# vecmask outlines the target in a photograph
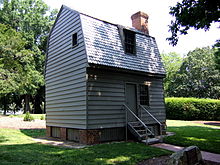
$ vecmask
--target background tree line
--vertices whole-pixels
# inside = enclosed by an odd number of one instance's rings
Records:
[[[179,55],[175,53],[163,54],[162,56],[165,66],[167,72],[167,76],[165,80],[165,90],[166,96],[185,97],[210,98],[219,99],[220,97],[220,40],[218,39],[215,44],[213,42],[213,48],[208,47],[204,48],[196,49],[188,53],[186,57],[183,58]],[[212,23],[220,23],[220,0],[182,0],[182,2],[177,2],[176,6],[170,7],[170,14],[174,17],[169,26],[169,31],[171,32],[171,36],[167,38],[171,45],[175,46],[178,42],[180,35],[187,35],[189,29],[194,28],[195,30],[202,29],[206,31],[212,26]]]
[[[190,97],[203,98],[207,98],[220,99],[220,71],[216,68],[215,57],[216,48],[205,47],[203,48],[198,48],[190,52],[184,57],[176,53],[161,54],[162,58],[167,74],[164,85],[165,91],[165,95],[168,97]]]
[[[46,52],[46,46],[48,34],[57,14],[57,10],[50,10],[48,6],[41,0],[0,0],[0,109],[3,109],[5,114],[9,108],[9,104],[11,109],[16,110],[22,107],[25,112],[29,111],[33,113],[43,113],[45,98],[44,93],[45,89],[44,78],[44,64]],[[219,98],[219,86],[220,79],[219,75],[220,65],[220,43],[218,39],[213,48],[205,48],[197,49],[188,53],[186,57],[182,57],[176,53],[161,54],[167,71],[167,76],[165,80],[165,88],[166,96],[210,98]],[[220,0],[183,0],[170,8],[170,14],[174,17],[169,28],[172,35],[167,39],[172,45],[176,45],[178,41],[179,35],[186,35],[188,30],[191,28],[208,30],[212,22],[220,22]],[[32,108],[30,107],[31,102]]]
[[[28,111],[35,113],[43,113],[44,105],[44,91],[45,87],[44,82],[44,65],[46,50],[47,37],[50,29],[55,19],[58,10],[50,10],[48,6],[41,0],[2,0],[0,3],[0,106],[4,111],[4,115],[9,108],[9,105],[14,104],[13,109],[15,110],[21,108],[23,104],[24,113]],[[31,110],[30,106],[30,102],[33,106]]]

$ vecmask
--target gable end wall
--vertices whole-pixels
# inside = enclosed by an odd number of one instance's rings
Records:
[[[79,13],[71,10],[63,6],[59,14],[54,26],[50,34],[50,38],[48,42],[48,47],[45,78],[46,80],[46,111],[47,113],[46,126],[60,127],[86,129],[86,71],[87,61],[84,41],[82,31],[80,17]],[[76,47],[72,47],[72,34],[78,33],[78,44]]]

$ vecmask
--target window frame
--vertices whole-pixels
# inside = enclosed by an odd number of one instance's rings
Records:
[[[72,36],[72,48],[76,47],[78,44],[78,34],[77,33],[73,33]]]
[[[136,55],[136,37],[135,32],[132,31],[127,29],[123,29],[124,39],[124,50],[126,54],[132,55]],[[132,49],[132,51],[129,51],[129,49]]]
[[[149,85],[141,84],[139,84],[139,101],[140,105],[146,106],[150,106],[150,102],[149,91]],[[142,89],[145,88],[145,89],[143,92]],[[143,99],[144,98],[146,99]]]

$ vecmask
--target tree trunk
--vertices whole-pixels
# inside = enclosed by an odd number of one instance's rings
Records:
[[[4,110],[3,115],[6,115],[7,110],[7,106],[4,102]]]
[[[24,115],[26,112],[30,112],[30,95],[26,94],[24,96]]]
[[[37,94],[34,98],[34,114],[42,114],[43,110],[42,112],[41,103],[41,99],[39,95]]]
[[[43,109],[45,115],[46,113],[46,101],[44,101],[44,111]]]
[[[5,95],[3,98],[3,108],[4,110],[3,115],[6,115],[7,109],[7,104],[6,99],[7,99]]]

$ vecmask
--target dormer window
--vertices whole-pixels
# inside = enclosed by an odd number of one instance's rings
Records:
[[[135,54],[136,51],[135,46],[136,48],[135,39],[135,33],[129,30],[125,29],[123,30],[124,34],[124,41],[125,53],[131,54]]]
[[[72,36],[72,47],[75,47],[77,44],[77,33],[74,33]]]

